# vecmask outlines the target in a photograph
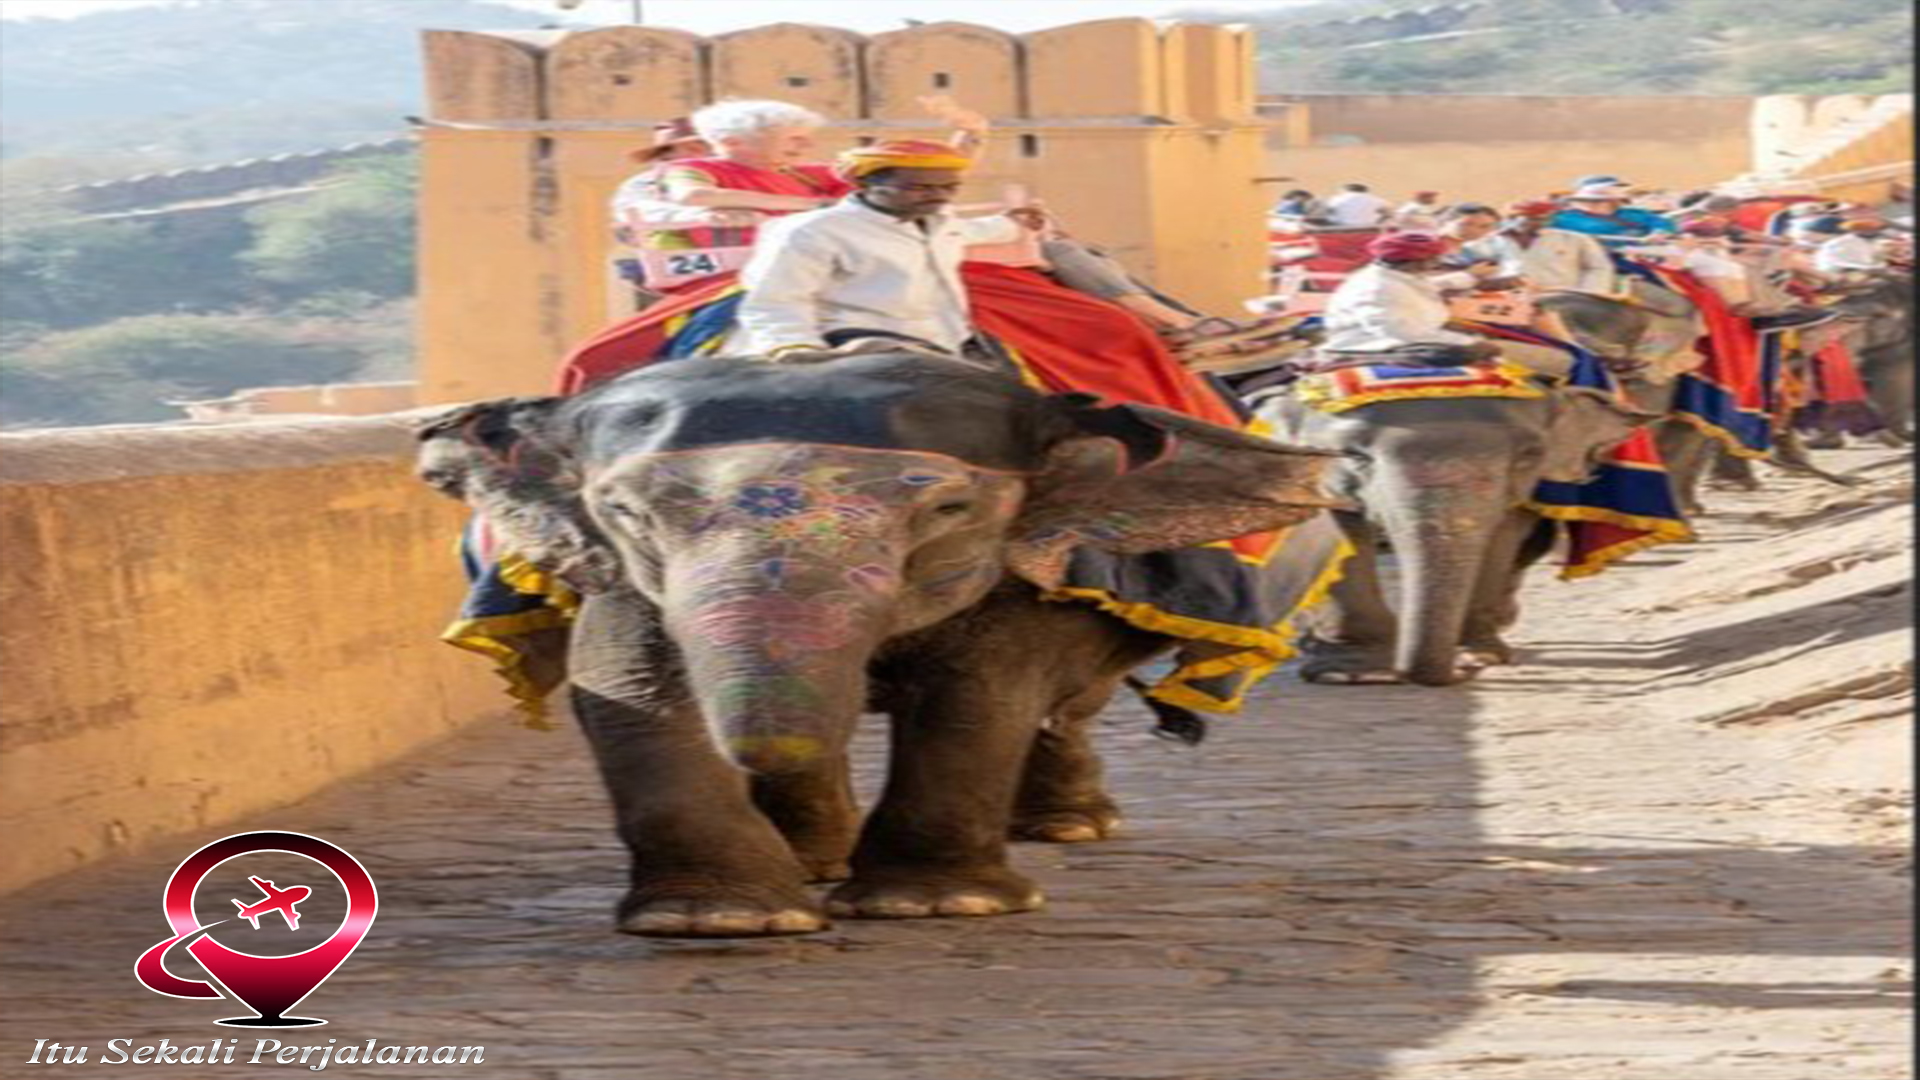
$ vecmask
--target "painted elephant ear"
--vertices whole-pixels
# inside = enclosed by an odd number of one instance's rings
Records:
[[[1320,493],[1321,474],[1338,453],[1282,444],[1155,408],[1133,405],[1098,407],[1090,397],[1069,394],[1051,399],[1057,422],[1053,444],[1012,533],[1006,562],[1015,573],[1045,589],[1059,586],[1072,551],[1081,545],[1124,554],[1164,550],[1228,539],[1297,523],[1337,504]]]
[[[422,425],[416,433],[420,443],[416,472],[427,484],[473,508],[505,549],[514,552],[583,593],[606,591],[619,581],[619,564],[612,548],[587,516],[580,494],[580,475],[565,445],[554,432],[553,416],[565,398],[509,398],[461,407]]]
[[[1607,454],[1633,434],[1636,429],[1659,418],[1659,414],[1638,411],[1617,401],[1605,391],[1584,387],[1563,387],[1553,392],[1546,453],[1540,476],[1549,481],[1583,483],[1590,479]]]

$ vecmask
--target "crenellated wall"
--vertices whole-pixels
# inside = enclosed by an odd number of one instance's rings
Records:
[[[1758,99],[1753,116],[1754,158],[1747,181],[1756,188],[1777,187],[1783,182],[1843,199],[1872,203],[1884,201],[1893,182],[1914,182],[1914,98],[1910,93],[1870,97],[1862,95],[1776,95]]]
[[[1045,200],[1077,235],[1096,240],[1133,268],[1205,308],[1230,313],[1262,287],[1264,190],[1257,185],[1262,129],[1254,113],[1252,32],[1236,27],[1112,19],[1017,35],[970,24],[936,23],[868,36],[828,27],[783,23],[707,38],[665,28],[628,26],[535,34],[425,33],[430,124],[424,131],[421,230],[421,400],[430,403],[546,390],[566,349],[630,310],[611,281],[607,201],[633,167],[624,153],[646,142],[649,125],[725,97],[770,97],[815,108],[835,122],[823,136],[822,156],[871,137],[944,137],[914,102],[921,95],[944,93],[989,116],[996,129],[962,200],[991,201],[1011,182]]]
[[[7,679],[0,714],[0,890],[10,889],[174,833],[205,837],[240,816],[298,800],[331,782],[381,764],[474,720],[504,716],[507,700],[485,662],[436,640],[464,592],[453,549],[465,512],[410,476],[411,438],[405,415],[206,427],[172,426],[71,429],[0,436],[0,519],[6,554],[0,565],[7,617],[0,624],[0,667]]]

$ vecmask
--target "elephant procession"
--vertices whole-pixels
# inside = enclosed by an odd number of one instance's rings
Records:
[[[1106,838],[1120,819],[1091,738],[1099,712],[1120,691],[1141,696],[1163,737],[1195,744],[1282,663],[1310,684],[1454,686],[1513,659],[1524,571],[1543,560],[1578,580],[1655,546],[1692,542],[1704,475],[1752,485],[1754,460],[1840,483],[1809,451],[1863,438],[1904,446],[1912,414],[1911,195],[1896,185],[1885,209],[1796,194],[1646,191],[1606,174],[1504,208],[1422,192],[1399,209],[1356,182],[1325,202],[1291,190],[1269,220],[1273,289],[1238,318],[1185,305],[1173,283],[1144,282],[1024,189],[995,204],[955,202],[989,130],[985,118],[944,95],[920,103],[954,130],[949,140],[875,139],[815,162],[818,112],[776,100],[726,100],[657,126],[609,211],[640,310],[574,347],[550,397],[481,402],[451,411],[421,430],[420,476],[475,511],[462,547],[473,590],[445,639],[494,659],[530,725],[548,725],[546,699],[563,684],[604,775],[634,874],[615,924],[638,936],[734,937],[818,932],[836,918],[983,916],[1037,909],[1041,893],[1006,861],[1008,838],[1069,844]],[[891,779],[864,820],[852,793],[847,749],[862,713],[892,717]]]
[[[1892,0],[1221,0],[1176,12],[1163,0],[725,0],[4,0],[7,208],[30,220],[0,229],[0,610],[0,1076],[258,1078],[274,1067],[392,1080],[1912,1080],[1914,252],[1911,57],[1881,42],[1913,12]]]

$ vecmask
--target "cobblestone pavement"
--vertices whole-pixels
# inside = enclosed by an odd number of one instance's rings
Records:
[[[102,1049],[110,1037],[191,1042],[250,1033],[207,1026],[233,1007],[150,995],[130,978],[131,961],[163,934],[157,895],[174,862],[205,841],[242,828],[287,828],[323,836],[357,854],[380,883],[381,914],[358,953],[298,1011],[330,1018],[327,1028],[269,1033],[287,1042],[484,1045],[484,1066],[333,1066],[328,1075],[594,1080],[765,1077],[861,1080],[1173,1080],[1890,1080],[1908,1075],[1902,855],[1884,833],[1870,839],[1814,799],[1757,788],[1745,771],[1748,742],[1631,708],[1632,693],[1659,672],[1642,665],[1633,621],[1608,616],[1608,585],[1558,585],[1542,574],[1531,588],[1529,661],[1464,689],[1310,687],[1277,676],[1249,712],[1191,752],[1149,738],[1141,709],[1115,708],[1106,733],[1116,790],[1130,814],[1122,839],[1083,847],[1020,846],[1017,861],[1040,879],[1052,902],[1042,914],[971,921],[847,922],[812,938],[736,943],[649,942],[609,932],[623,861],[580,738],[483,724],[400,764],[283,811],[58,879],[1,903],[0,1075],[40,1075],[22,1063],[38,1037]],[[1651,553],[1608,577],[1626,582],[1761,531],[1738,514],[1708,520],[1706,545]],[[209,1068],[73,1065],[47,1075],[246,1077],[293,1074],[244,1064]]]

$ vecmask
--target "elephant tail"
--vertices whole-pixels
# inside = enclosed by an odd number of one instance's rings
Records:
[[[1195,712],[1151,697],[1149,683],[1130,675],[1123,680],[1155,714],[1156,724],[1152,731],[1155,736],[1191,746],[1199,745],[1206,737],[1208,730],[1206,719]]]

